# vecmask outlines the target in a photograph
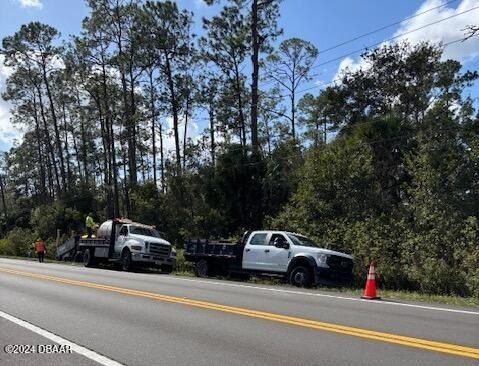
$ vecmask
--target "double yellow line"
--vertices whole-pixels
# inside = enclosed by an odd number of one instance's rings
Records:
[[[479,359],[479,349],[477,348],[432,341],[424,339],[416,338],[352,327],[289,316],[243,308],[196,300],[187,298],[164,295],[159,293],[149,292],[76,280],[60,277],[28,272],[20,271],[4,268],[0,268],[0,272],[46,280],[77,286],[118,293],[133,296],[147,298],[158,301],[162,301],[218,311],[271,321],[318,330],[331,332],[378,341],[401,345],[475,359]]]

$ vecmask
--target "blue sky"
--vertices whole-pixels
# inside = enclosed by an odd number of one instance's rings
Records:
[[[448,42],[460,38],[465,24],[479,24],[479,9],[469,10],[479,6],[479,0],[415,0],[401,1],[367,0],[363,1],[351,0],[283,0],[281,4],[281,18],[279,22],[285,33],[281,39],[298,37],[312,42],[320,51],[316,64],[324,63],[353,51],[382,41],[405,32],[414,31],[405,37],[414,42],[425,40]],[[80,33],[82,19],[89,14],[83,0],[0,0],[0,38],[13,34],[23,24],[33,21],[45,22],[55,27],[65,36]],[[360,66],[359,52],[315,68],[315,80],[309,84],[305,84],[301,88],[315,87],[310,92],[320,91],[320,85],[331,81],[339,70],[347,66],[352,69]],[[446,56],[460,60],[467,69],[479,70],[479,36],[465,43],[456,43],[446,48]],[[8,149],[19,132],[12,127],[9,121],[8,104],[0,99],[0,151]],[[208,7],[200,0],[177,0],[180,7],[187,8],[195,13],[198,32],[201,28],[201,17],[214,15],[218,9]],[[330,51],[322,53],[321,51],[362,34],[401,20],[414,14],[436,7],[440,8],[391,27]],[[4,85],[4,81],[9,72],[1,64],[0,69],[0,89]],[[448,20],[418,31],[413,30],[449,16],[455,16]],[[475,98],[479,97],[479,84],[467,91]],[[193,133],[198,133],[202,128],[201,123]]]

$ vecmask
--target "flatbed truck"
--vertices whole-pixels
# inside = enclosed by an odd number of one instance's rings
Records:
[[[115,219],[105,221],[100,225],[95,238],[82,238],[79,236],[74,236],[58,247],[56,253],[57,259],[81,259],[86,267],[94,266],[98,264],[115,263],[119,263],[124,271],[128,271],[134,266],[141,266],[156,267],[167,273],[172,272],[176,262],[176,250],[170,243],[161,237],[160,233],[151,226],[135,222],[125,219]]]
[[[256,274],[280,276],[286,278],[290,284],[300,287],[309,287],[314,284],[343,284],[352,281],[353,257],[347,254],[319,247],[314,241],[303,235],[286,231],[264,230],[244,233],[242,240],[237,243],[226,241],[211,241],[204,239],[186,240],[184,247],[184,256],[187,261],[194,263],[195,273],[198,277],[206,277],[212,274]]]

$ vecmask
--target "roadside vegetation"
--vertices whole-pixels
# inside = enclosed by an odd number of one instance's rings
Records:
[[[48,257],[54,256],[57,228],[62,238],[83,230],[86,213],[93,211],[97,221],[121,216],[156,226],[180,249],[185,238],[239,237],[245,229],[274,228],[300,232],[315,239],[323,246],[355,255],[355,287],[362,288],[369,261],[375,259],[381,287],[394,297],[407,293],[479,299],[479,115],[468,88],[476,82],[479,73],[463,69],[458,61],[443,59],[445,45],[396,43],[382,46],[362,54],[362,70],[345,70],[337,81],[306,95],[299,86],[315,74],[316,47],[303,39],[281,39],[278,1],[268,2],[260,9],[247,6],[258,1],[227,0],[220,14],[204,21],[201,37],[193,37],[191,13],[174,2],[87,0],[90,11],[81,33],[66,39],[52,26],[36,22],[22,26],[16,33],[3,39],[1,51],[5,65],[12,67],[2,99],[12,102],[14,122],[24,127],[24,136],[11,150],[0,157],[0,255],[28,256],[37,237],[47,240]],[[197,137],[191,136],[189,128],[202,120],[208,127]],[[188,267],[179,259],[177,272],[188,273]],[[253,82],[245,72],[250,69]]]

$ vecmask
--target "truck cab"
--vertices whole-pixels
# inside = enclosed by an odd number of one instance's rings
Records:
[[[160,233],[152,227],[147,225],[132,222],[130,223],[124,223],[120,226],[115,239],[114,250],[114,257],[119,257],[123,267],[128,267],[132,264],[157,266],[165,272],[171,273],[176,261],[176,251],[169,242],[162,238]]]
[[[268,231],[254,231],[247,237],[243,251],[242,267],[246,270],[271,273],[285,274],[291,284],[298,286],[308,286],[313,283],[342,282],[348,281],[351,274],[353,263],[353,257],[347,254],[319,247],[314,241],[300,234],[284,231]]]

